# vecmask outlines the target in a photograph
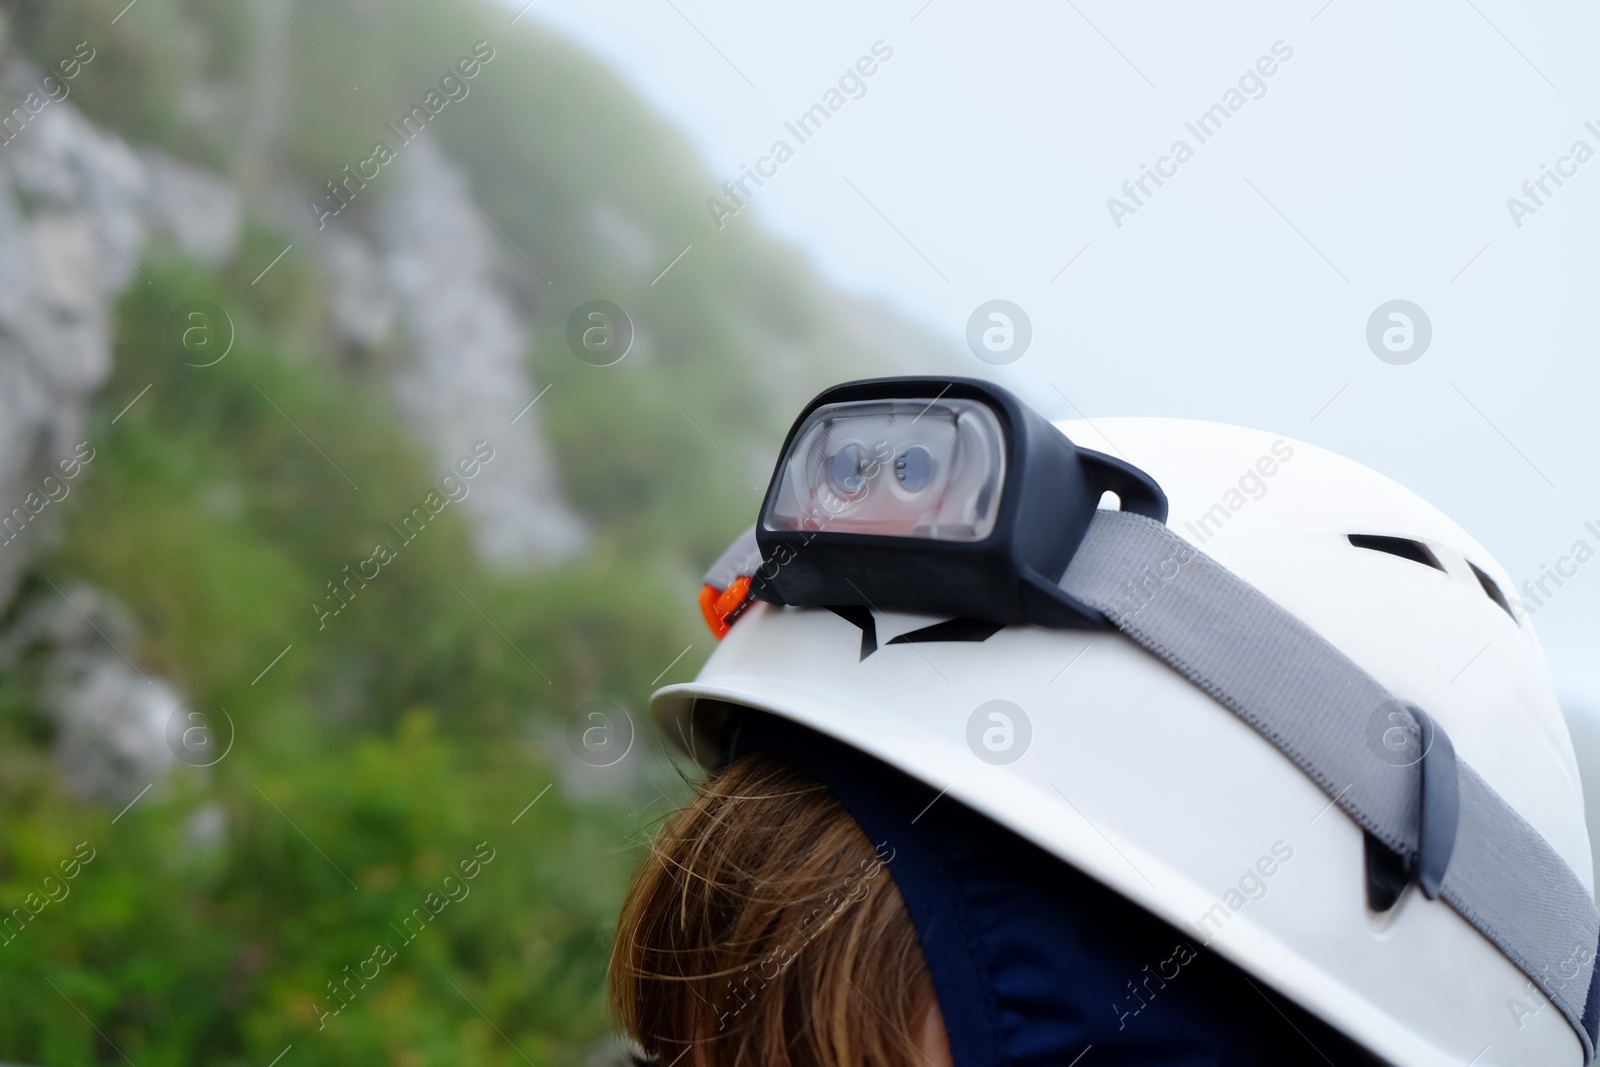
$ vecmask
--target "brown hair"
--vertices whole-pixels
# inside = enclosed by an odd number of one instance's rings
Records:
[[[623,908],[609,973],[613,1010],[623,1030],[663,1067],[697,1047],[678,1067],[924,1067],[914,1041],[935,998],[916,934],[888,871],[894,856],[889,842],[874,846],[831,792],[792,763],[764,751],[737,758],[700,787],[694,800],[668,821],[635,879]]]

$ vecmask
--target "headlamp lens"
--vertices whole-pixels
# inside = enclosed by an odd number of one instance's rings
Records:
[[[967,399],[846,401],[817,407],[793,438],[794,443],[778,474],[778,484],[763,524],[770,530],[821,530],[966,542],[984,540],[994,529],[1005,472],[1004,438],[998,416],[986,405]]]
[[[855,497],[866,488],[868,474],[871,468],[867,451],[860,443],[851,442],[842,447],[832,455],[829,465],[832,484],[841,493],[849,497]]]

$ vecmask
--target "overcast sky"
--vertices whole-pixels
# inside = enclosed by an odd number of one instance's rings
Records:
[[[1596,458],[1594,302],[1600,162],[1571,156],[1575,140],[1600,151],[1600,79],[1591,55],[1598,16],[1574,2],[1523,7],[1504,0],[1428,0],[1403,6],[1356,0],[1206,5],[917,1],[866,5],[828,0],[787,8],[713,0],[535,0],[520,20],[548,24],[609,61],[697,148],[710,175],[707,199],[784,140],[794,150],[726,225],[763,225],[801,246],[837,285],[882,296],[964,346],[971,313],[994,298],[1020,306],[1032,326],[1029,349],[1005,368],[972,359],[972,374],[999,376],[1052,417],[1153,413],[1253,425],[1321,444],[1383,471],[1448,511],[1520,579],[1536,577],[1581,538],[1600,551],[1600,468]],[[1537,626],[1568,700],[1600,710],[1600,559],[1583,566],[1538,615]],[[1381,360],[1368,343],[1368,319],[1392,299],[1420,307],[1433,336],[1418,357],[1422,323],[1380,318],[1401,350]],[[843,103],[805,143],[786,127],[815,104]],[[878,44],[872,75],[827,95]],[[1568,173],[1533,189],[1547,166]]]

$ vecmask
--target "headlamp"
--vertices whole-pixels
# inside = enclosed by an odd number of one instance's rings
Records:
[[[749,587],[752,596],[781,606],[854,606],[1058,627],[1107,628],[1101,613],[1062,592],[1058,584],[1105,491],[1116,493],[1122,508],[1165,522],[1166,496],[1151,476],[1123,461],[1078,446],[1003,388],[974,379],[887,378],[848,383],[825,390],[804,409],[786,439],[755,530],[762,562]]]

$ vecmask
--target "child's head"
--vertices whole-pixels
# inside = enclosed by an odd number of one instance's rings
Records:
[[[1341,1067],[1375,1062],[1326,1025],[1265,990],[1187,931],[1170,926],[1113,890],[957,800],[851,747],[768,716],[738,715],[719,746],[727,757],[659,834],[624,904],[611,971],[611,993],[618,1022],[658,1067],[941,1067],[992,1063],[1065,1064],[1085,1049],[1139,1063],[1301,1063],[1310,1048]]]
[[[874,845],[828,789],[781,757],[760,750],[733,761],[705,783],[694,800],[665,826],[631,889],[622,914],[611,970],[612,999],[622,1027],[663,1067],[870,1065],[877,1067],[939,1067],[949,1062],[934,992],[912,922],[887,869],[894,855],[888,844]]]

